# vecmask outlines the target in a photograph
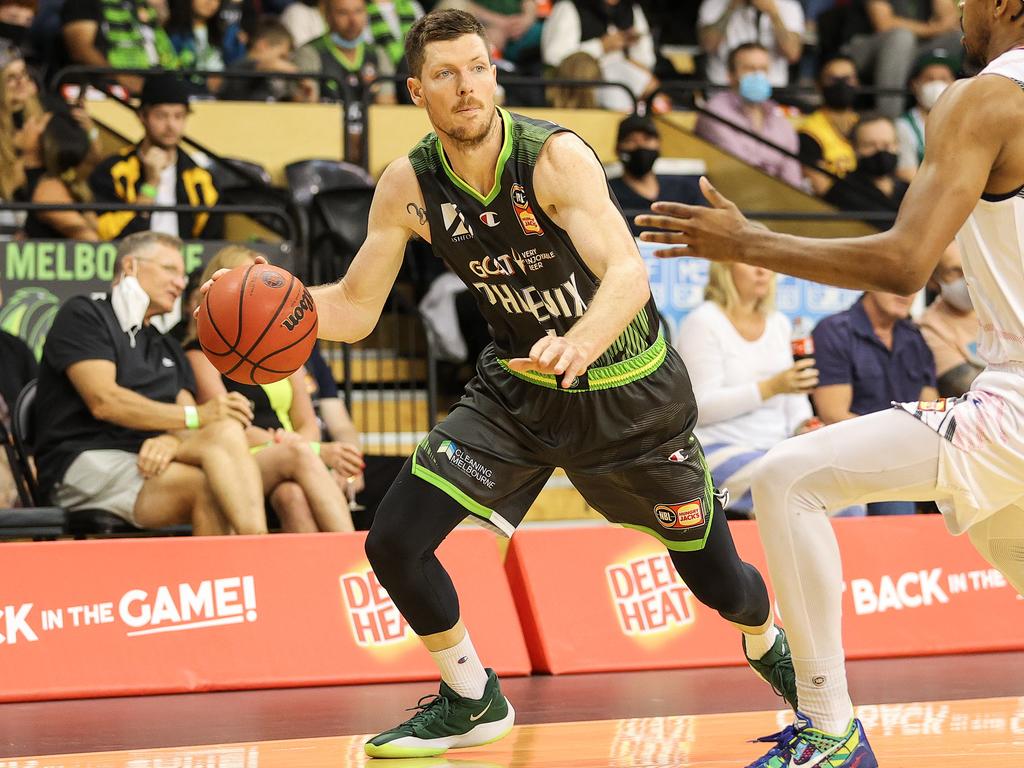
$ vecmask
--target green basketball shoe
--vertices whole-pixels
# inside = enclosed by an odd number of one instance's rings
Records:
[[[419,711],[413,717],[397,726],[374,737],[365,744],[365,751],[370,757],[391,758],[431,757],[443,754],[447,749],[478,746],[497,741],[509,733],[514,723],[515,712],[511,704],[502,694],[497,676],[492,669],[487,669],[488,678],[482,699],[476,700],[461,697],[442,681],[439,694],[423,697],[414,709]]]
[[[749,658],[746,653],[745,635],[743,641],[744,655],[750,667],[764,680],[769,683],[775,693],[783,698],[795,711],[798,707],[797,689],[790,648],[783,629],[778,628],[778,635],[772,647],[764,656],[757,660]]]

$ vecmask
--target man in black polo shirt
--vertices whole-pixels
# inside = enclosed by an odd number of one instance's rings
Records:
[[[192,372],[176,341],[159,333],[149,320],[170,310],[186,285],[180,239],[161,233],[145,232],[126,237],[119,245],[117,276],[109,298],[72,297],[58,311],[44,347],[36,406],[36,453],[41,488],[58,504],[67,508],[105,509],[143,529],[192,522],[195,534],[266,533],[259,471],[248,450],[244,429],[253,418],[249,402],[239,394],[227,394],[196,407]]]

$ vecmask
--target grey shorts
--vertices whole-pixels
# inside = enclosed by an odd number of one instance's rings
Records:
[[[134,506],[145,479],[137,469],[138,453],[119,450],[93,450],[84,452],[74,459],[61,481],[54,488],[53,499],[56,504],[68,509],[100,509],[108,511],[135,525]]]

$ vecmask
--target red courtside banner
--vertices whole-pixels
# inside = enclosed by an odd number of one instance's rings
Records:
[[[736,630],[711,610],[701,605],[677,576],[663,546],[643,533],[607,526],[588,528],[525,528],[514,537],[505,563],[535,670],[562,673],[692,667],[742,664],[740,641]],[[1024,601],[973,549],[966,537],[950,537],[939,516],[865,518],[834,521],[844,565],[844,631],[848,658],[860,658],[1024,649]],[[755,522],[738,522],[731,526],[741,557],[767,573]]]
[[[153,693],[435,679],[436,667],[371,571],[363,551],[364,533],[180,539],[136,539],[3,544],[0,568],[0,702]],[[438,550],[459,591],[463,616],[485,663],[505,675],[529,674],[529,660],[494,536],[482,530],[458,530]]]

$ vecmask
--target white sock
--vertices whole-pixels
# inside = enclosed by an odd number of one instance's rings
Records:
[[[478,656],[467,631],[462,640],[455,646],[439,651],[430,652],[441,673],[442,680],[460,696],[474,700],[482,699],[487,681],[487,674]]]
[[[762,633],[752,634],[744,632],[744,639],[745,649],[747,657],[753,660],[759,660],[772,648],[779,633],[778,628],[773,625]]]
[[[835,735],[844,734],[854,716],[854,709],[848,693],[844,657],[840,655],[825,659],[801,659],[795,664],[799,706],[800,711],[808,716],[816,729]]]

